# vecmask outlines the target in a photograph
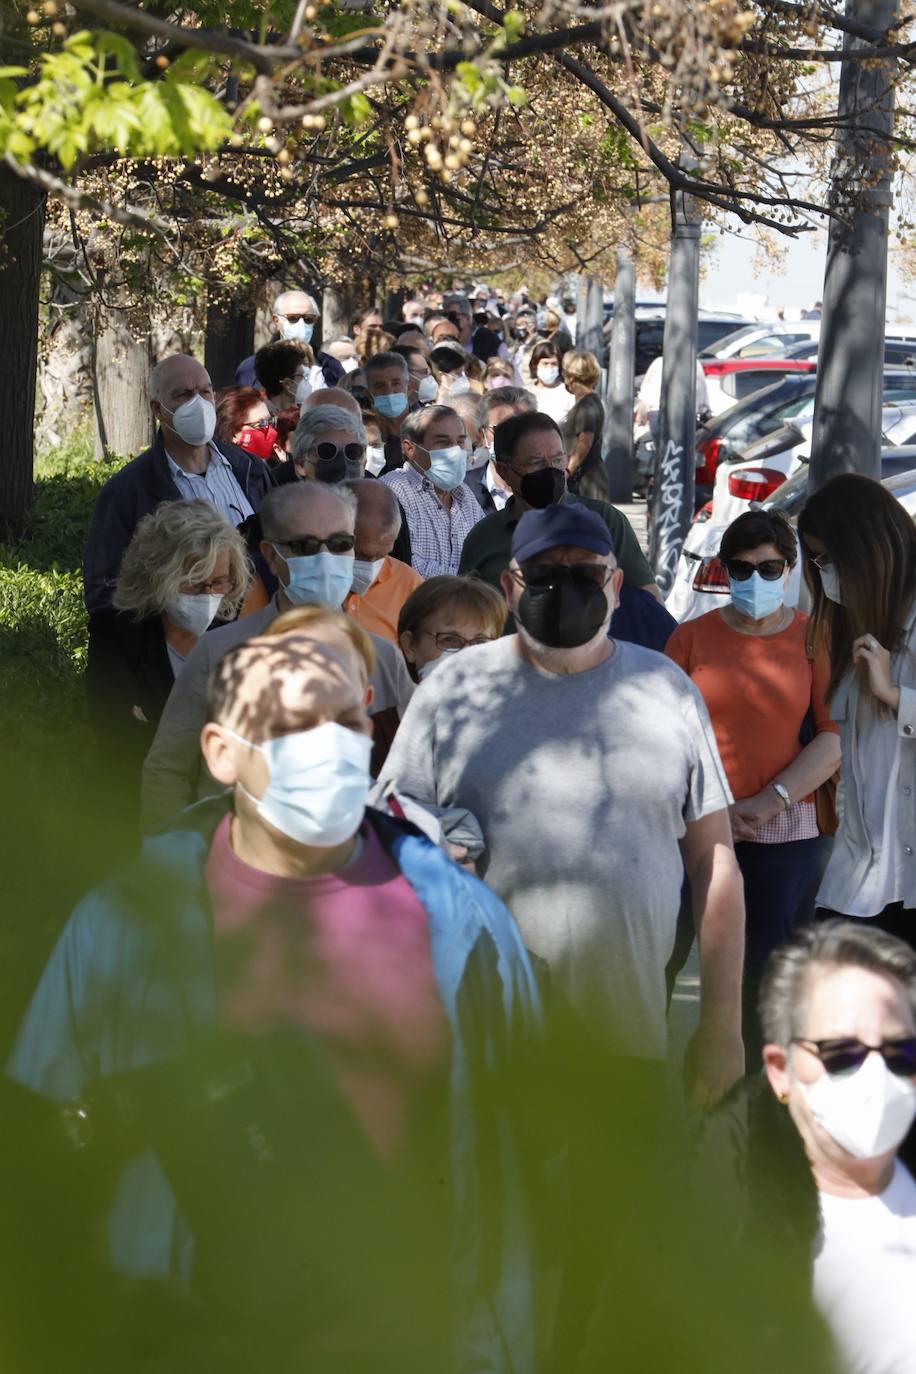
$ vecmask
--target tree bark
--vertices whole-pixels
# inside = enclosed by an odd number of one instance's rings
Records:
[[[350,337],[351,320],[360,308],[360,303],[355,296],[351,287],[340,283],[329,283],[322,294],[322,338],[329,342],[344,338]]]
[[[28,532],[32,498],[35,400],[38,354],[39,299],[45,207],[45,196],[37,187],[0,167],[0,320],[0,414],[4,419],[4,469],[0,489],[0,539],[18,539]]]
[[[206,322],[204,362],[215,390],[232,385],[236,369],[241,361],[254,353],[255,327],[255,310],[253,306],[239,307],[234,301],[224,302],[208,303]]]
[[[126,314],[115,309],[107,313],[96,336],[93,393],[95,424],[95,457],[101,459],[106,453],[129,457],[135,456],[151,444],[154,435],[149,395],[149,373],[154,359],[149,330],[138,339],[130,329]]]

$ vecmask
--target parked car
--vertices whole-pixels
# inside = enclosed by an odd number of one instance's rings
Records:
[[[769,359],[734,358],[728,359],[701,359],[707,386],[708,405],[711,416],[719,415],[738,401],[789,374],[814,371],[815,364],[809,360],[780,358]]]
[[[820,330],[820,320],[804,320],[792,323],[778,322],[749,324],[721,337],[705,350],[705,356],[721,358],[745,358],[783,355],[786,348],[790,345],[818,339]]]
[[[916,341],[899,338],[886,338],[884,346],[884,362],[886,366],[911,367],[916,366]],[[819,338],[794,344],[787,348],[782,356],[787,359],[791,358],[816,360],[819,348]]]
[[[645,312],[637,310],[635,325],[635,372],[637,379],[644,375],[653,361],[662,354],[665,318],[664,308],[653,307]],[[723,335],[733,332],[743,322],[741,317],[718,314],[702,311],[698,312],[697,327],[697,343],[698,353],[703,353],[716,343]]]
[[[786,375],[781,380],[759,390],[700,427],[696,444],[697,455],[695,503],[698,509],[711,499],[716,472],[720,463],[741,460],[748,445],[779,428],[788,420],[803,419],[813,415],[816,373],[809,372],[795,376]],[[916,396],[916,371],[905,368],[885,368],[883,398],[885,402]]]
[[[666,601],[667,610],[679,621],[690,620],[728,602],[730,597],[726,572],[717,555],[722,537],[732,518],[693,524],[682,549],[673,586]],[[882,482],[916,519],[916,446],[905,448],[890,448],[883,451],[881,464]],[[779,510],[795,525],[807,499],[808,468],[806,462],[761,503],[765,510]],[[785,603],[795,606],[803,596],[800,557],[790,574]]]

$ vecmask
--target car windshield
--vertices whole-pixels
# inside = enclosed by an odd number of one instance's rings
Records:
[[[756,324],[742,327],[731,332],[723,334],[716,342],[716,351],[718,352],[728,347],[732,347],[760,333],[761,326]],[[714,356],[711,350],[708,346],[700,356]]]

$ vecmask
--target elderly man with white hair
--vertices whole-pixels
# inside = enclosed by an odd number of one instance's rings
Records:
[[[303,410],[292,440],[292,466],[299,478],[334,483],[363,477],[367,443],[367,435],[362,420],[341,406],[329,404]]]
[[[299,290],[288,290],[281,293],[273,302],[272,324],[274,333],[272,341],[285,340],[295,340],[310,345],[316,327],[320,321],[320,309],[314,298],[306,292]],[[315,350],[315,361],[322,371],[326,385],[333,388],[344,374],[344,369],[336,359],[326,352]],[[253,354],[240,362],[233,381],[236,386],[257,386]]]
[[[151,371],[149,387],[152,413],[159,427],[153,444],[109,479],[99,493],[86,544],[83,569],[85,602],[90,613],[109,605],[123,555],[139,521],[163,502],[194,498],[207,500],[236,527],[260,508],[261,501],[273,483],[268,465],[235,445],[214,439],[216,416],[211,379],[200,361],[187,355],[173,355],[160,361]]]

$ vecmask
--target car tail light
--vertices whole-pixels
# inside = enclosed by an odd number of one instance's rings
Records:
[[[729,584],[726,570],[718,556],[709,556],[701,559],[693,581],[693,588],[696,592],[719,593],[729,591]]]
[[[731,496],[741,499],[753,501],[763,501],[786,481],[786,473],[781,470],[763,467],[758,469],[746,469],[730,474],[728,480],[728,489]]]
[[[707,523],[712,517],[713,504],[710,500],[702,506],[696,513],[693,519],[693,523]]]
[[[703,360],[702,365],[705,376],[718,376],[730,371],[734,371],[734,363],[730,360],[707,361]]]
[[[713,484],[723,444],[721,437],[715,436],[698,444],[697,453],[701,461],[695,472],[695,480],[698,485],[708,486]]]

